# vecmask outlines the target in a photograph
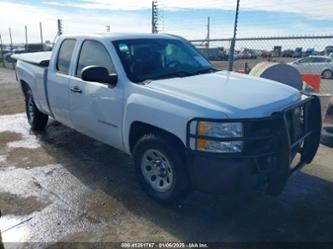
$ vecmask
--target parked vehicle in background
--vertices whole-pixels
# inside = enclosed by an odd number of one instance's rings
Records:
[[[294,51],[290,49],[286,49],[288,50],[283,50],[283,52],[281,54],[282,57],[293,57]]]
[[[263,191],[267,194],[276,195],[281,193],[290,175],[312,161],[319,146],[321,127],[320,103],[318,97],[305,95],[294,88],[269,80],[232,72],[216,70],[186,39],[170,35],[135,34],[131,35],[112,34],[108,33],[99,35],[63,36],[59,38],[52,52],[19,55],[16,71],[25,98],[27,119],[33,130],[41,130],[45,128],[50,117],[82,133],[121,150],[133,156],[137,175],[145,191],[156,200],[166,203],[182,198],[192,190],[198,190],[214,193],[237,193],[250,190]],[[297,164],[290,164],[298,153]]]
[[[280,57],[281,56],[282,46],[274,46],[272,53],[272,57]]]
[[[199,48],[198,50],[208,59],[213,61],[217,61],[228,60],[228,55],[222,46],[217,48]]]
[[[40,52],[43,51],[51,51],[51,47],[46,45],[47,44],[37,43],[30,43],[25,45],[25,49],[26,53]]]
[[[325,79],[331,79],[333,76],[333,58],[328,56],[310,56],[295,61],[290,63],[289,64],[295,67],[303,74],[319,74]]]
[[[272,52],[264,50],[264,51],[261,52],[261,57],[264,58],[271,58],[272,56]]]
[[[303,48],[301,47],[297,47],[294,52],[293,55],[294,58],[301,58],[303,55]]]
[[[313,55],[318,55],[320,54],[316,51],[315,50],[314,48],[309,48],[304,52],[303,57],[305,57]]]
[[[16,48],[18,49],[13,49],[13,51],[8,52],[4,54],[4,58],[5,62],[10,63],[14,63],[17,61],[11,57],[12,55],[17,54],[25,53],[25,52],[24,48]]]
[[[257,57],[256,53],[252,50],[247,48],[242,49],[239,53],[238,56],[239,59],[256,59]]]
[[[326,46],[324,51],[324,55],[328,56],[333,53],[333,46]]]

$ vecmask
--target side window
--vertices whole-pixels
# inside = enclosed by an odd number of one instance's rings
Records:
[[[311,63],[312,62],[312,58],[310,57],[309,57],[299,60],[299,63]]]
[[[313,57],[313,62],[317,63],[321,63],[326,62],[326,59],[324,58],[315,57],[314,59]]]
[[[104,45],[99,42],[91,40],[86,40],[83,44],[80,52],[79,59],[76,71],[76,76],[81,77],[81,70],[87,66],[91,66],[92,65],[104,67],[108,70],[110,74],[115,73],[115,69],[110,56]]]
[[[59,52],[57,60],[56,68],[58,72],[65,74],[68,74],[72,56],[76,41],[77,40],[71,39],[67,39],[62,42]]]

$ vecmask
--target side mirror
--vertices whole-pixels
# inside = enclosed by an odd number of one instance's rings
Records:
[[[103,67],[97,66],[91,65],[93,66],[88,66],[82,69],[81,74],[81,76],[82,80],[92,82],[96,82],[109,84],[113,86],[116,85],[118,78],[119,77],[115,74],[109,74],[108,70],[107,69]]]

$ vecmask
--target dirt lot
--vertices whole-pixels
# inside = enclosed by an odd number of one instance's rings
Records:
[[[0,206],[2,214],[0,221],[0,229],[5,248],[26,247],[36,247],[45,248],[57,242],[75,241],[80,242],[161,241],[251,242],[261,241],[286,242],[333,242],[333,162],[333,149],[322,145],[314,162],[290,179],[288,184],[282,195],[276,198],[264,196],[249,197],[239,196],[226,196],[218,197],[195,193],[178,205],[169,207],[162,206],[149,199],[140,188],[136,179],[131,158],[116,150],[78,133],[55,122],[50,122],[45,133],[35,134],[31,132],[25,118],[22,98],[12,70],[0,69]],[[13,244],[7,242],[49,242],[34,244]]]

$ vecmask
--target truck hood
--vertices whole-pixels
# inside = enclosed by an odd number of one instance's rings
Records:
[[[147,86],[152,89],[170,96],[180,103],[174,103],[176,104],[188,106],[189,102],[197,106],[202,112],[208,113],[211,118],[223,118],[222,113],[227,118],[252,118],[269,116],[274,112],[281,110],[290,105],[298,102],[301,98],[301,94],[298,90],[277,82],[269,80],[227,71],[223,71],[215,73],[198,75],[189,77],[158,80],[153,81]]]

